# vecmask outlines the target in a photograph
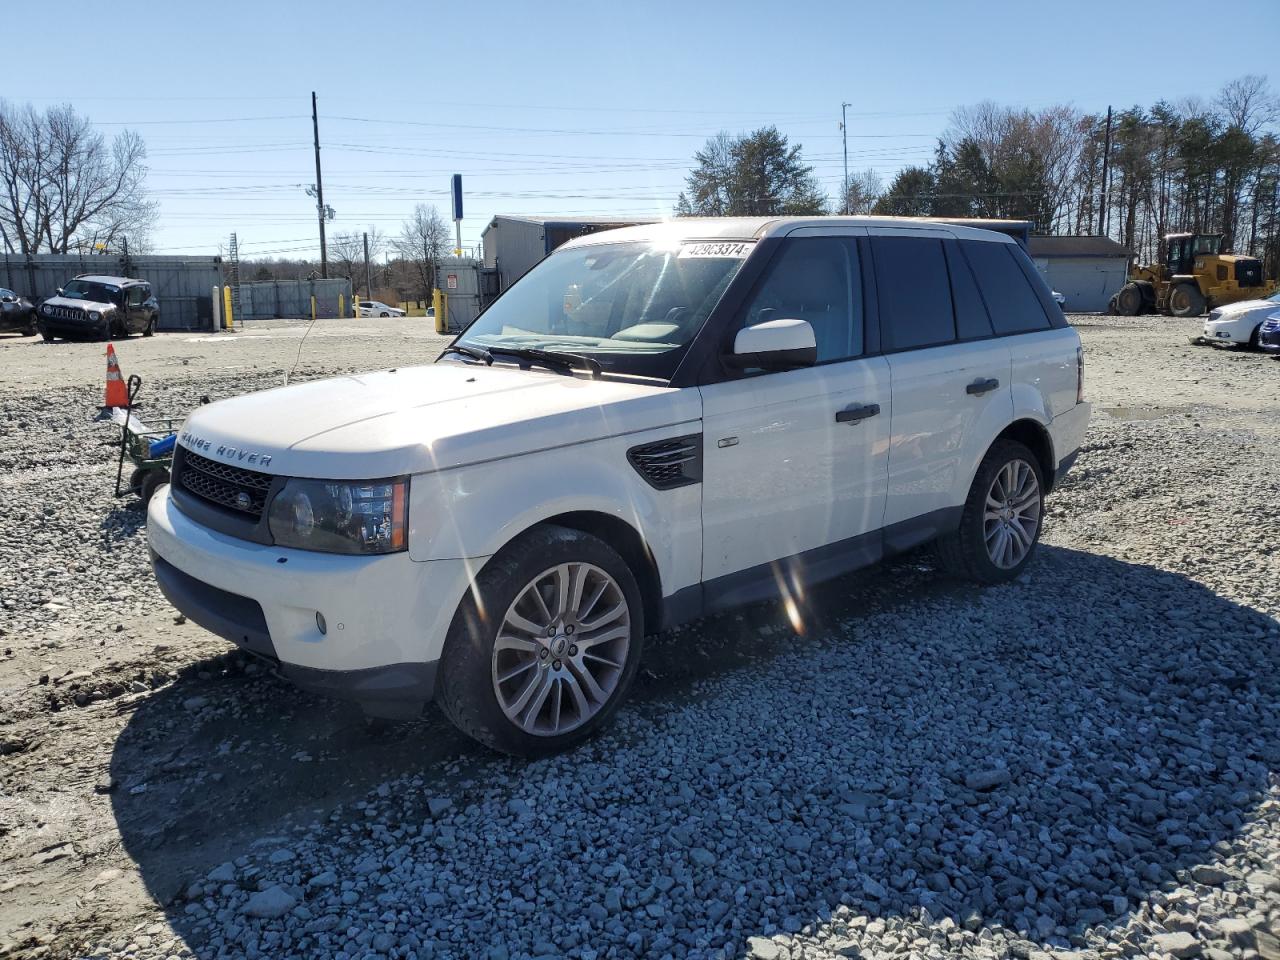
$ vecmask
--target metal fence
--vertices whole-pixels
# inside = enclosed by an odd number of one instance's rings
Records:
[[[175,257],[159,255],[126,256],[118,255],[38,254],[30,257],[19,255],[4,255],[0,268],[0,284],[34,300],[51,297],[74,276],[85,274],[122,276],[149,281],[160,304],[160,330],[212,329],[212,287],[223,283],[221,257]]]
[[[317,279],[312,280],[287,280],[240,283],[240,315],[235,321],[280,318],[309,318],[311,314],[311,296],[316,297],[316,312],[318,317],[338,317],[339,297],[342,298],[343,314],[351,316],[352,290],[348,279]]]

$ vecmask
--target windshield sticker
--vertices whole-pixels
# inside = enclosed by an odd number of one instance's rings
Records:
[[[731,258],[742,259],[747,257],[754,248],[754,242],[730,241],[732,242],[706,242],[682,244],[677,258]]]

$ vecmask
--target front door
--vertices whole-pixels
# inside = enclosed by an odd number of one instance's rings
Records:
[[[888,365],[884,358],[864,356],[864,306],[856,240],[842,235],[785,239],[732,330],[773,319],[804,319],[814,328],[818,351],[817,366],[781,372],[749,372],[737,378],[704,385],[703,580],[709,584],[709,605],[728,604],[772,594],[802,593],[806,579],[818,580],[877,558],[885,495],[890,398]]]

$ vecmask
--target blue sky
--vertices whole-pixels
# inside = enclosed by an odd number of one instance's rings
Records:
[[[841,2],[837,0],[648,2],[335,2],[202,4],[170,1],[102,3],[10,4],[5,34],[25,38],[35,66],[7,74],[2,95],[13,101],[69,102],[111,134],[126,124],[144,135],[149,148],[149,185],[162,210],[154,242],[158,252],[214,253],[235,230],[246,253],[316,254],[315,210],[302,188],[314,180],[309,92],[319,95],[326,200],[338,212],[330,231],[377,229],[393,235],[416,201],[435,203],[448,216],[448,176],[462,172],[467,195],[463,244],[473,244],[493,213],[669,215],[693,152],[718,129],[740,132],[773,123],[798,144],[832,195],[841,184],[840,102],[849,101],[850,169],[875,168],[888,182],[903,165],[927,160],[952,108],[985,100],[1033,108],[1064,102],[1092,111],[1197,95],[1209,99],[1224,82],[1246,73],[1268,74],[1280,35],[1280,1],[1233,0],[1226,15],[1230,42],[1168,45],[1169,29],[1150,30],[1152,6],[1111,2]],[[1158,5],[1160,24],[1198,28],[1205,5],[1169,0]],[[75,37],[88,35],[113,45],[114,54],[84,54]],[[1192,51],[1192,61],[1168,65],[1162,55],[1177,48]]]

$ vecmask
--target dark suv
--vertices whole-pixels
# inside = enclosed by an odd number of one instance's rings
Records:
[[[159,321],[160,309],[147,281],[120,277],[86,275],[76,277],[58,291],[58,295],[43,302],[38,309],[38,324],[41,335],[47,342],[55,337],[109,339],[139,333],[149,337],[153,334]]]

